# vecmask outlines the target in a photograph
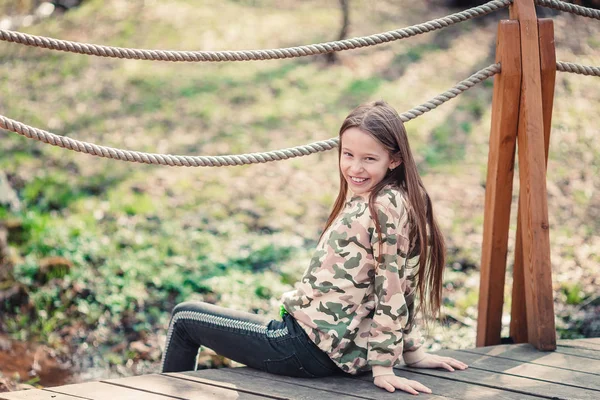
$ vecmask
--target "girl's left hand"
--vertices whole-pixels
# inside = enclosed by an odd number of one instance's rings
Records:
[[[427,354],[425,358],[416,363],[408,365],[409,367],[426,369],[441,368],[445,369],[449,371],[453,371],[456,369],[463,370],[469,367],[468,365],[453,358],[449,357],[445,357],[432,354]]]

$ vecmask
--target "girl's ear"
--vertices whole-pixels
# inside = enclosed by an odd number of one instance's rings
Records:
[[[393,158],[390,162],[389,166],[389,170],[393,170],[400,165],[401,165],[402,162],[400,158]]]

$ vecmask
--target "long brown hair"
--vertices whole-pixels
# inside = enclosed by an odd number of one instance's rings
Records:
[[[403,189],[407,194],[410,207],[410,217],[415,226],[419,245],[419,259],[417,277],[417,286],[420,308],[426,313],[426,317],[433,318],[438,315],[441,304],[442,292],[442,278],[445,261],[445,241],[434,216],[431,200],[420,177],[411,152],[405,128],[396,110],[383,101],[377,101],[360,105],[350,113],[343,122],[339,132],[338,163],[341,157],[343,134],[347,129],[355,127],[370,135],[385,147],[393,159],[399,159],[402,164],[387,173],[380,183],[374,186],[369,195],[369,211],[375,223],[381,247],[381,228],[375,209],[375,199],[382,188],[389,184],[393,184]],[[325,233],[343,209],[347,199],[348,185],[340,169],[340,190],[321,236]]]

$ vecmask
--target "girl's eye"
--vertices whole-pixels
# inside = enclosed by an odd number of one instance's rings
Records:
[[[367,157],[366,160],[369,161],[375,161],[375,158],[371,157]]]
[[[347,157],[351,157],[352,155],[351,153],[347,152],[343,152],[343,155]]]

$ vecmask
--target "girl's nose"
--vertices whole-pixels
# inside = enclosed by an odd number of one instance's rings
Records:
[[[357,161],[352,164],[352,166],[351,171],[355,173],[359,173],[363,171],[364,171],[364,169],[362,163],[359,161]]]

